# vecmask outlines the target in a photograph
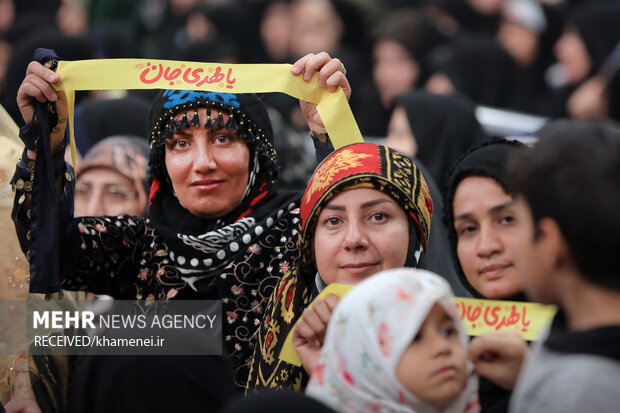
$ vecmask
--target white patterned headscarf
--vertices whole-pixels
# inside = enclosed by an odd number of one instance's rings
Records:
[[[305,392],[340,412],[439,412],[437,408],[423,402],[404,387],[396,377],[396,370],[401,357],[416,335],[435,303],[440,304],[454,320],[462,347],[467,348],[468,338],[457,312],[453,294],[447,281],[432,273],[421,269],[400,268],[380,272],[363,281],[341,300],[331,317],[319,360]],[[479,412],[477,393],[477,377],[470,376],[464,390],[443,412]]]

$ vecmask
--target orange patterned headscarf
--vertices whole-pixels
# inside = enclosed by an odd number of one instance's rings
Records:
[[[413,161],[408,157],[390,148],[370,143],[359,143],[346,146],[332,153],[318,166],[310,180],[301,202],[300,209],[302,224],[302,235],[300,248],[302,252],[302,269],[312,267],[312,242],[317,219],[324,206],[337,194],[347,188],[358,185],[371,187],[389,195],[402,207],[413,222],[424,250],[429,236],[433,207],[432,200],[424,177]]]

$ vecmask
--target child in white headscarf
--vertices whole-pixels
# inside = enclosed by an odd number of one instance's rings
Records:
[[[337,306],[329,324],[321,355],[305,393],[341,412],[479,412],[477,396],[477,377],[471,375],[471,368],[467,361],[467,336],[456,310],[453,293],[445,280],[431,272],[407,268],[382,271],[359,284]]]

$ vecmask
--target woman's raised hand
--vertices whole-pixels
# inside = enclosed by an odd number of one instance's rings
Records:
[[[529,353],[529,348],[525,340],[515,331],[498,332],[488,333],[474,338],[470,343],[469,350],[469,356],[474,365],[474,371],[483,377],[487,378],[501,387],[508,390],[514,389],[519,373],[524,362]]]
[[[43,103],[47,101],[56,103],[56,110],[58,114],[58,123],[52,132],[51,137],[51,147],[53,152],[59,148],[64,137],[64,130],[66,125],[67,113],[67,99],[64,91],[55,91],[52,85],[58,82],[59,78],[57,74],[36,61],[32,61],[28,66],[25,77],[17,93],[17,103],[23,119],[27,123],[31,122],[33,118],[36,101]]]
[[[325,298],[315,300],[310,308],[305,309],[300,319],[297,323],[293,331],[293,344],[299,356],[304,369],[311,374],[319,359],[320,351],[324,341],[327,327],[332,314],[339,300],[337,296],[329,293]]]
[[[318,85],[327,89],[331,92],[335,92],[339,86],[342,88],[348,101],[351,94],[351,88],[346,77],[346,71],[341,61],[336,58],[331,58],[329,54],[325,52],[317,54],[307,54],[292,65],[291,72],[297,76],[301,75],[305,81],[310,81],[315,73],[319,73]],[[303,114],[310,129],[320,133],[326,131],[324,124],[318,113],[316,104],[299,100]]]

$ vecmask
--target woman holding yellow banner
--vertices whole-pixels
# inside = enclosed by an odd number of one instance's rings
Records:
[[[524,294],[524,279],[517,262],[519,240],[522,235],[516,216],[513,196],[508,185],[505,169],[510,154],[523,145],[516,141],[494,140],[475,146],[455,163],[448,174],[445,197],[446,219],[455,265],[463,285],[477,298],[497,300],[526,301]],[[507,410],[511,392],[481,377],[480,384],[480,401],[483,411],[501,412]],[[495,309],[488,310],[488,306],[483,316],[472,324],[491,324],[492,328],[502,324],[502,318]],[[505,336],[507,340],[513,340],[513,336]],[[474,362],[480,358],[474,354]],[[515,321],[519,321],[520,311]]]
[[[75,175],[62,159],[67,102],[63,93],[52,86],[60,81],[59,76],[38,62],[31,62],[16,99],[26,124],[19,133],[27,146],[12,182],[16,191],[13,214],[22,248],[33,261],[39,242],[55,242],[61,246],[59,264],[63,289],[84,290],[126,299],[221,299],[223,303],[223,332],[226,349],[233,359],[237,385],[245,387],[252,352],[254,335],[274,286],[285,273],[296,264],[298,253],[299,194],[278,193],[276,160],[272,139],[272,128],[264,105],[256,95],[184,90],[165,90],[160,92],[151,110],[151,151],[149,163],[150,193],[148,219],[125,216],[72,218]],[[303,57],[291,67],[291,73],[308,81],[317,73],[319,86],[333,92],[340,88],[350,97],[350,88],[340,61],[322,53]],[[51,129],[50,143],[54,161],[54,177],[58,198],[57,205],[50,205],[35,194],[44,177],[34,180],[34,175],[46,173],[35,168],[36,142],[41,146],[39,125]],[[34,229],[42,224],[36,220],[49,208],[57,208],[61,229],[59,239],[45,240],[45,233],[36,236]],[[311,129],[317,135],[326,132],[315,104],[301,101],[302,110]],[[59,120],[43,126],[42,111],[33,122],[35,102],[55,102],[56,108],[50,114]],[[41,280],[46,274],[31,263],[31,278]]]

